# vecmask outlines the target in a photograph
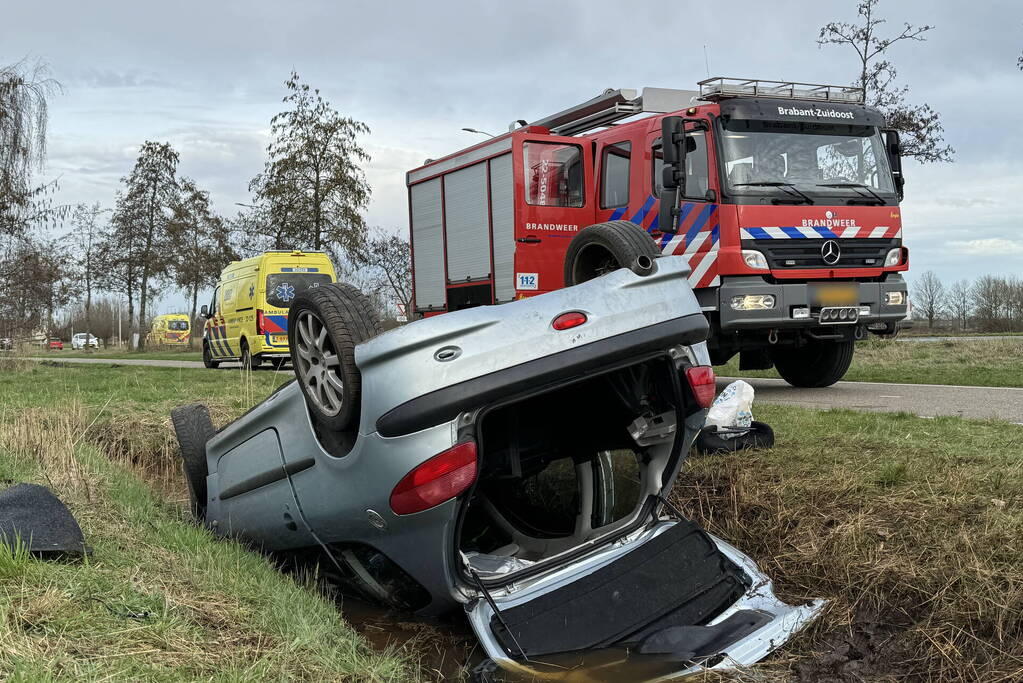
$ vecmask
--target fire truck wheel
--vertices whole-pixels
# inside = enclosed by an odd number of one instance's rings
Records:
[[[216,433],[207,408],[203,404],[195,403],[173,409],[171,413],[172,422],[179,445],[182,461],[182,467],[186,482],[190,500],[191,510],[195,518],[201,521],[205,515],[207,499],[206,479],[209,474],[206,459],[206,443]]]
[[[842,378],[850,366],[854,351],[854,341],[812,341],[805,346],[775,349],[771,351],[771,358],[779,374],[792,386],[813,388],[830,386]]]
[[[639,226],[630,221],[619,220],[592,225],[582,230],[572,240],[567,250],[564,267],[565,286],[578,284],[602,275],[622,267],[632,267],[641,255],[653,259],[660,255],[655,243],[648,233]]]
[[[351,285],[335,282],[334,284],[309,289],[297,295],[289,310],[288,329],[293,368],[312,414],[319,424],[327,429],[339,431],[357,427],[360,407],[361,376],[355,363],[354,350],[356,345],[382,332],[380,322],[368,298]]]

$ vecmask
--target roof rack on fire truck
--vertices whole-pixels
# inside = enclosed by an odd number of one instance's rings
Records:
[[[864,100],[864,89],[845,85],[833,85],[723,77],[714,77],[697,82],[700,87],[699,99],[713,101],[726,98],[741,97],[762,97],[821,101],[843,103],[862,104]]]
[[[666,113],[680,110],[692,106],[700,97],[698,91],[645,87],[639,92],[634,89],[609,89],[592,99],[529,124],[546,128],[556,135],[570,136],[596,128],[609,125],[618,120],[642,113]],[[509,131],[514,131],[522,122],[516,121],[509,126]]]

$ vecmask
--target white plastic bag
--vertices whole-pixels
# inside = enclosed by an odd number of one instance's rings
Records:
[[[730,431],[721,431],[718,435],[724,439],[730,439],[740,435],[751,427],[752,419],[752,405],[754,398],[754,387],[742,380],[738,380],[726,386],[716,398],[710,408],[706,419],[705,426],[713,426]]]

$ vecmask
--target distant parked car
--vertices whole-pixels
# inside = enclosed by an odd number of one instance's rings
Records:
[[[99,348],[99,344],[97,338],[92,335],[82,332],[84,333],[77,333],[73,336],[71,341],[73,350],[84,349],[87,347]]]
[[[14,346],[13,338],[4,337],[6,338],[0,338],[0,350],[13,350]]]
[[[46,347],[50,350],[63,350],[63,343],[61,339],[57,338],[50,338],[46,344]]]

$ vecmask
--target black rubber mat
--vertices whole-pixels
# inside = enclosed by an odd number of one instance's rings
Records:
[[[31,484],[18,484],[0,492],[0,543],[13,547],[19,538],[31,553],[44,558],[77,557],[89,552],[79,525],[65,505],[47,487]]]
[[[609,565],[558,590],[501,613],[508,630],[495,615],[490,622],[492,630],[505,649],[514,657],[520,654],[519,647],[528,656],[533,656],[609,646],[620,642],[639,640],[662,628],[704,624],[736,601],[745,592],[744,573],[717,549],[710,537],[693,522],[684,521]]]

